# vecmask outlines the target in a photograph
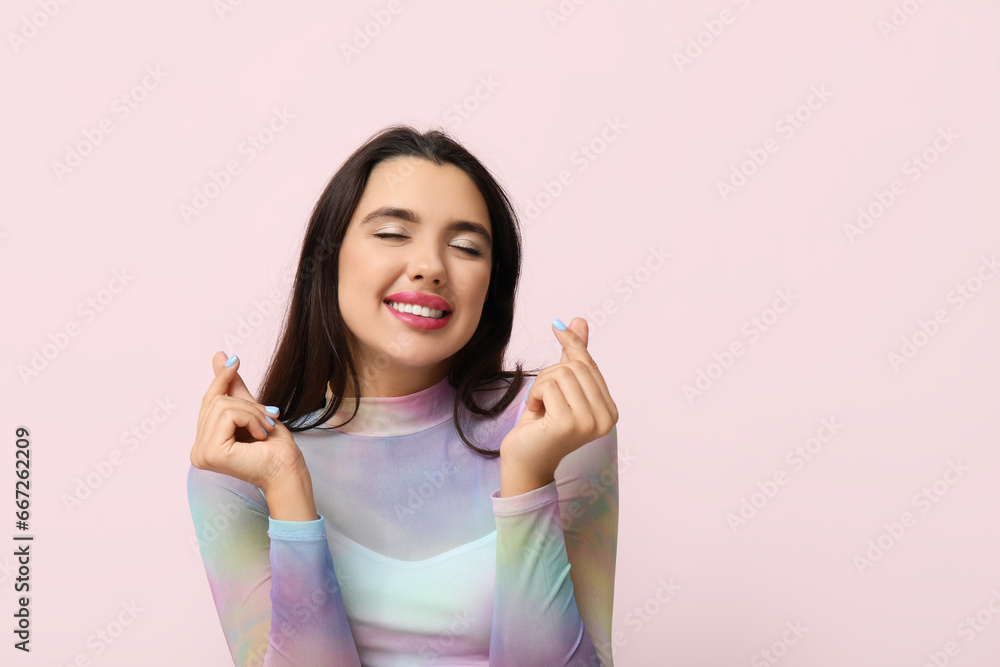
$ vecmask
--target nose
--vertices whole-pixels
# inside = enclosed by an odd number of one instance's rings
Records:
[[[424,279],[438,286],[446,282],[446,270],[439,251],[430,238],[421,243],[415,243],[410,246],[414,249],[410,260],[409,273],[412,280]]]

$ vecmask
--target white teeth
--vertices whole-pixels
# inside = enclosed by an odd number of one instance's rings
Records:
[[[417,305],[390,301],[389,304],[395,310],[420,316],[435,319],[439,319],[443,317],[444,311],[422,307]]]

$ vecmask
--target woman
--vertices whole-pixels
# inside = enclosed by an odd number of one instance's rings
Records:
[[[370,139],[334,174],[311,215],[295,280],[292,301],[279,347],[265,375],[258,402],[238,375],[239,359],[219,351],[213,360],[216,375],[202,401],[188,479],[188,496],[206,572],[235,664],[298,665],[612,665],[610,641],[618,510],[616,406],[586,346],[589,331],[582,317],[551,329],[563,349],[561,361],[538,372],[530,383],[519,362],[511,373],[501,367],[511,331],[521,255],[516,216],[504,190],[472,155],[442,132],[418,133],[406,126],[392,126]]]

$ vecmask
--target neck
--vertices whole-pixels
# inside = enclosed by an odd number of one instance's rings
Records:
[[[452,357],[440,360],[432,365],[417,367],[395,363],[388,355],[360,345],[353,335],[348,336],[348,346],[351,355],[358,364],[360,397],[399,397],[413,394],[437,384],[449,374]],[[345,385],[344,398],[356,398],[352,382],[348,381]]]
[[[456,391],[445,375],[435,383],[411,393],[374,396],[361,395],[360,401],[355,397],[344,396],[338,409],[326,425],[347,434],[377,437],[391,437],[416,433],[438,425],[452,418]],[[333,401],[333,393],[328,385],[324,411]],[[357,404],[357,414],[351,417]]]
[[[445,366],[436,368],[432,370],[422,369],[408,371],[389,368],[373,370],[368,369],[359,377],[360,391],[362,397],[397,397],[410,395],[437,384],[447,376],[449,368]],[[352,383],[348,381],[345,386],[344,398],[356,398]]]

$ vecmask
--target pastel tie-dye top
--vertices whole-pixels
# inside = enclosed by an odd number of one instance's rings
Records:
[[[453,417],[455,390],[446,378],[427,389],[401,397],[362,397],[358,414],[347,423],[356,399],[345,399],[333,419],[311,430],[293,433],[310,470],[319,520],[283,521],[270,518],[266,499],[260,488],[229,476],[190,467],[187,489],[194,524],[209,583],[229,648],[236,665],[363,665],[375,667],[427,665],[546,667],[561,665],[612,666],[611,632],[618,517],[617,429],[568,455],[557,468],[554,482],[521,495],[501,498],[499,460],[478,455],[460,440]],[[485,420],[460,410],[465,435],[480,448],[496,450],[524,411],[524,398],[534,378],[526,378],[517,397],[497,419]],[[477,395],[480,405],[493,405],[501,391],[494,389]],[[297,423],[315,422],[311,414]]]

